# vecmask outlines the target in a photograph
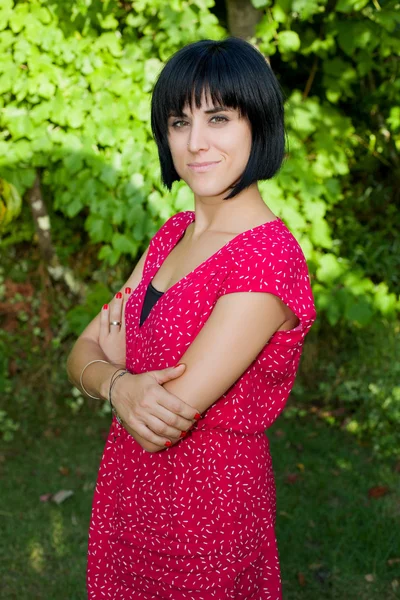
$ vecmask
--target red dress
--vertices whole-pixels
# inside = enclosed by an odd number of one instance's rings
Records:
[[[260,225],[238,235],[164,293],[151,310],[146,320],[139,326],[141,310],[148,285],[196,215],[193,211],[184,211],[168,219],[151,241],[141,282],[131,295],[126,307],[127,368],[134,374],[175,366],[208,319],[215,303],[221,295],[240,291],[272,293],[280,297],[299,318],[300,324],[295,329],[275,333],[245,372],[203,415],[186,436],[175,445],[156,453],[148,453],[113,419],[102,457],[93,502],[89,536],[87,587],[89,600],[167,599],[174,600],[278,600],[282,598],[279,563],[275,533],[275,484],[266,430],[276,419],[284,407],[294,382],[305,337],[316,317],[306,261],[298,242],[280,219]]]

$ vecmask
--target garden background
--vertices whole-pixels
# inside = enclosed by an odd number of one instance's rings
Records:
[[[285,412],[269,432],[278,486],[278,534],[285,599],[391,600],[400,594],[400,427],[400,213],[399,209],[400,149],[400,6],[397,0],[168,0],[54,0],[0,1],[0,437],[0,474],[2,478],[0,564],[3,599],[84,599],[87,530],[95,478],[110,419],[107,407],[83,398],[67,379],[64,363],[76,337],[126,279],[153,235],[171,214],[194,207],[190,190],[180,181],[169,194],[161,185],[157,152],[149,124],[151,89],[165,59],[185,44],[202,38],[221,39],[230,34],[243,37],[258,47],[268,59],[285,93],[289,152],[283,168],[275,178],[259,186],[267,205],[285,222],[302,245],[309,267],[319,317],[306,341],[300,372]]]

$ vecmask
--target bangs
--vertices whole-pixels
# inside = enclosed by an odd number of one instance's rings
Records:
[[[166,73],[164,101],[162,107],[161,122],[166,122],[171,115],[182,116],[185,107],[189,106],[192,112],[195,105],[199,110],[204,96],[207,102],[216,106],[223,106],[239,110],[240,117],[247,114],[246,108],[249,99],[241,97],[240,91],[245,89],[244,81],[240,81],[240,72],[235,71],[228,62],[223,52],[217,52],[211,53],[207,52],[199,53],[199,56],[193,56],[190,62],[183,56],[176,63],[169,73]]]

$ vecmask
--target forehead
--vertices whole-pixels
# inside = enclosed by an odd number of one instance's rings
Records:
[[[170,117],[177,116],[189,116],[195,114],[196,112],[205,114],[206,115],[213,114],[221,112],[237,112],[237,109],[230,107],[219,105],[208,104],[210,105],[203,105],[202,104],[200,108],[194,107],[192,111],[189,105],[183,107],[182,111],[178,112],[178,111],[171,110],[169,114]]]

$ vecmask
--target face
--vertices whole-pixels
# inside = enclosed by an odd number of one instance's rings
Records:
[[[194,105],[192,113],[189,106],[184,107],[182,115],[170,115],[168,122],[168,138],[174,166],[178,174],[190,187],[196,196],[204,198],[225,196],[227,191],[235,184],[242,174],[248,162],[252,142],[251,127],[248,119],[244,117],[240,118],[238,110],[209,104],[203,94],[202,103],[199,109]]]

